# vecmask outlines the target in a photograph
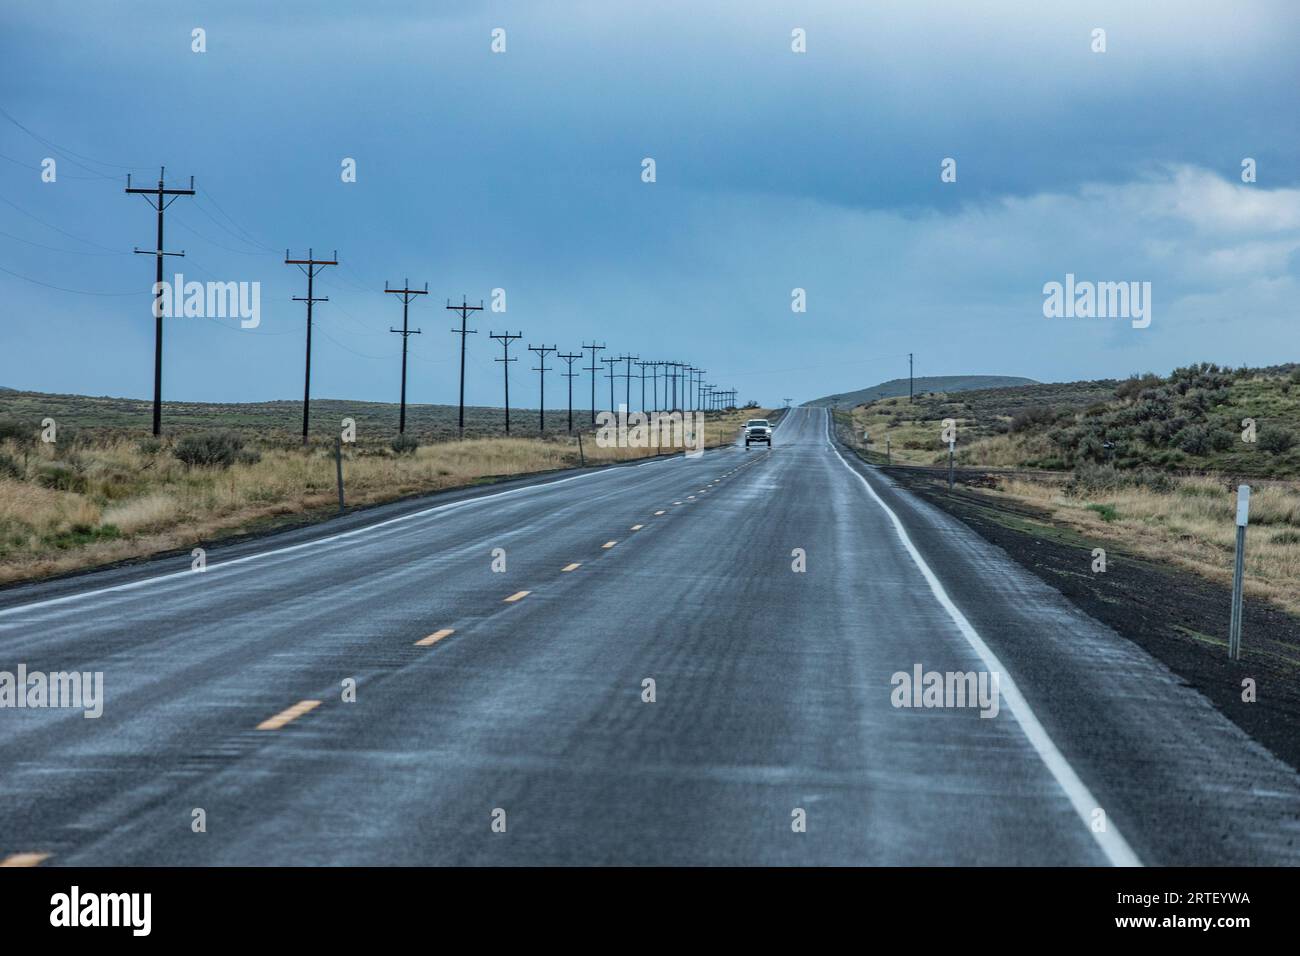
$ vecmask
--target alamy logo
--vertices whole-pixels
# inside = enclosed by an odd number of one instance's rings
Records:
[[[260,282],[213,282],[185,281],[183,274],[176,273],[171,282],[163,281],[154,283],[150,289],[154,297],[153,312],[157,318],[186,317],[211,318],[239,317],[241,328],[250,329],[260,326]]]
[[[891,703],[896,708],[954,708],[979,707],[981,718],[995,718],[999,711],[999,674],[995,672],[952,672],[924,671],[923,666],[917,662],[911,672],[895,672],[891,678]]]
[[[1076,281],[1074,273],[1067,273],[1064,283],[1052,281],[1045,284],[1042,290],[1044,296],[1043,315],[1048,318],[1132,318],[1132,328],[1147,328],[1151,322],[1151,281],[1106,282]]]
[[[50,924],[55,927],[130,927],[135,937],[148,936],[151,931],[151,893],[81,893],[78,886],[73,885],[68,893],[56,893],[51,898]]]
[[[625,404],[620,403],[617,416],[612,412],[600,412],[597,416],[596,442],[599,447],[638,448],[684,448],[686,457],[695,458],[703,454],[704,446],[704,415],[702,411],[691,412],[651,413],[637,412],[629,414]]]
[[[103,711],[103,672],[28,672],[26,664],[19,664],[15,673],[0,670],[0,708],[62,708],[83,709],[85,718],[92,719],[99,718]]]

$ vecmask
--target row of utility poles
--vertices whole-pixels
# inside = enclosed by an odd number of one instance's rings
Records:
[[[610,410],[615,411],[615,379],[624,378],[624,406],[632,409],[632,378],[639,378],[641,411],[687,411],[726,408],[735,404],[736,390],[723,390],[704,381],[706,370],[678,361],[653,361],[625,353],[598,359],[609,367],[606,374],[610,381]],[[554,369],[546,364],[546,355],[554,353],[567,364],[563,374],[568,380],[568,432],[573,432],[573,380],[581,374],[573,366],[589,349],[591,364],[584,367],[591,375],[591,424],[596,421],[597,352],[606,350],[606,344],[593,342],[583,344],[578,353],[558,353],[558,346],[526,346],[538,355],[539,391],[539,432],[545,432],[545,373]],[[328,258],[316,258],[311,248],[305,258],[294,258],[287,249],[283,263],[298,267],[307,278],[307,296],[292,298],[306,304],[306,345],[302,437],[304,445],[308,442],[311,377],[311,357],[314,304],[329,301],[327,296],[315,296],[314,280],[325,268],[339,265],[336,251]],[[157,213],[156,249],[134,251],[156,257],[155,282],[162,284],[164,257],[186,254],[164,250],[164,212],[180,196],[195,196],[193,176],[188,187],[166,186],[164,166],[154,187],[133,187],[129,173],[125,193],[144,196]],[[409,305],[419,296],[428,295],[428,284],[416,289],[405,279],[401,288],[385,287],[384,292],[402,297],[402,327],[388,330],[402,337],[399,433],[405,432],[408,338],[423,332],[409,326]],[[459,306],[448,300],[446,309],[460,315],[460,327],[450,330],[461,337],[458,432],[463,438],[466,338],[478,331],[467,326],[471,313],[483,311],[483,303],[470,305],[464,295]],[[152,434],[161,435],[161,419],[163,315],[155,303],[155,356]],[[504,356],[495,360],[503,364],[505,393],[505,431],[510,431],[509,363],[518,360],[509,355],[510,344],[522,337],[522,333],[489,333],[490,337],[502,343]],[[647,377],[651,385],[651,398],[647,401]]]

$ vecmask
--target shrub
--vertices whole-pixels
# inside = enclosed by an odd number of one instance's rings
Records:
[[[0,419],[0,441],[11,440],[18,444],[29,444],[34,442],[36,431],[12,419]]]
[[[1176,438],[1177,447],[1189,454],[1200,456],[1207,454],[1211,447],[1209,429],[1201,425],[1190,425],[1179,432]]]
[[[70,465],[58,462],[40,466],[36,479],[41,486],[55,490],[80,493],[86,491],[87,483],[85,477]]]
[[[231,432],[211,432],[186,436],[176,443],[173,453],[176,458],[188,466],[208,466],[226,468],[235,463],[243,445],[243,439]]]
[[[1132,399],[1137,397],[1144,391],[1159,385],[1161,381],[1160,377],[1149,372],[1141,376],[1133,375],[1119,384],[1115,390],[1116,397],[1122,399]]]
[[[1279,455],[1287,452],[1297,444],[1297,438],[1294,433],[1286,429],[1274,426],[1267,426],[1260,431],[1257,440],[1259,446],[1270,453]]]
[[[244,449],[239,452],[237,456],[238,463],[244,465],[249,466],[258,464],[262,458],[261,453],[255,449]]]
[[[1010,430],[1014,433],[1019,433],[1040,426],[1052,425],[1059,417],[1058,412],[1050,406],[1031,406],[1015,413],[1011,419]]]
[[[0,452],[0,478],[4,478],[21,479],[24,474],[23,466],[12,456],[4,452]]]
[[[1093,511],[1099,515],[1105,522],[1112,522],[1118,518],[1118,513],[1113,505],[1093,503],[1086,506],[1088,510]]]
[[[417,439],[409,435],[401,434],[396,437],[391,443],[391,447],[394,452],[400,455],[413,455],[418,448],[420,443]]]
[[[137,448],[140,454],[147,456],[151,456],[156,454],[162,450],[163,444],[159,438],[151,436],[140,440],[137,444]]]
[[[1159,493],[1166,493],[1175,489],[1174,479],[1159,472],[1146,469],[1137,471],[1123,471],[1109,464],[1097,464],[1081,463],[1076,468],[1074,474],[1066,487],[1067,493],[1077,495],[1112,492],[1128,488],[1142,488]]]

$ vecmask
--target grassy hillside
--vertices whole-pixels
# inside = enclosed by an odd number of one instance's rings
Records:
[[[1034,380],[1022,377],[973,375],[969,376],[942,376],[918,377],[912,380],[911,387],[915,395],[933,392],[947,393],[980,389],[1000,388],[1035,384]],[[824,407],[847,408],[889,397],[905,396],[909,395],[909,379],[894,379],[874,386],[850,392],[827,396],[804,403],[811,407]]]
[[[1151,374],[1120,379],[919,396],[911,404],[904,398],[885,399],[854,408],[850,418],[855,433],[870,432],[872,451],[882,452],[887,438],[895,461],[936,465],[946,461],[946,446],[940,434],[943,419],[956,420],[958,465],[1067,470],[1101,465],[1121,472],[1141,471],[1217,473],[1266,478],[1300,477],[1300,366],[1229,370],[1207,363],[1178,369],[1165,378]],[[1243,440],[1243,418],[1255,419],[1254,441]]]

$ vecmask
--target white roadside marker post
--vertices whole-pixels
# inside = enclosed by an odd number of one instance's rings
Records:
[[[1229,655],[1231,660],[1241,660],[1241,640],[1245,538],[1248,519],[1251,487],[1244,484],[1238,487],[1236,522],[1236,544],[1229,640]]]

